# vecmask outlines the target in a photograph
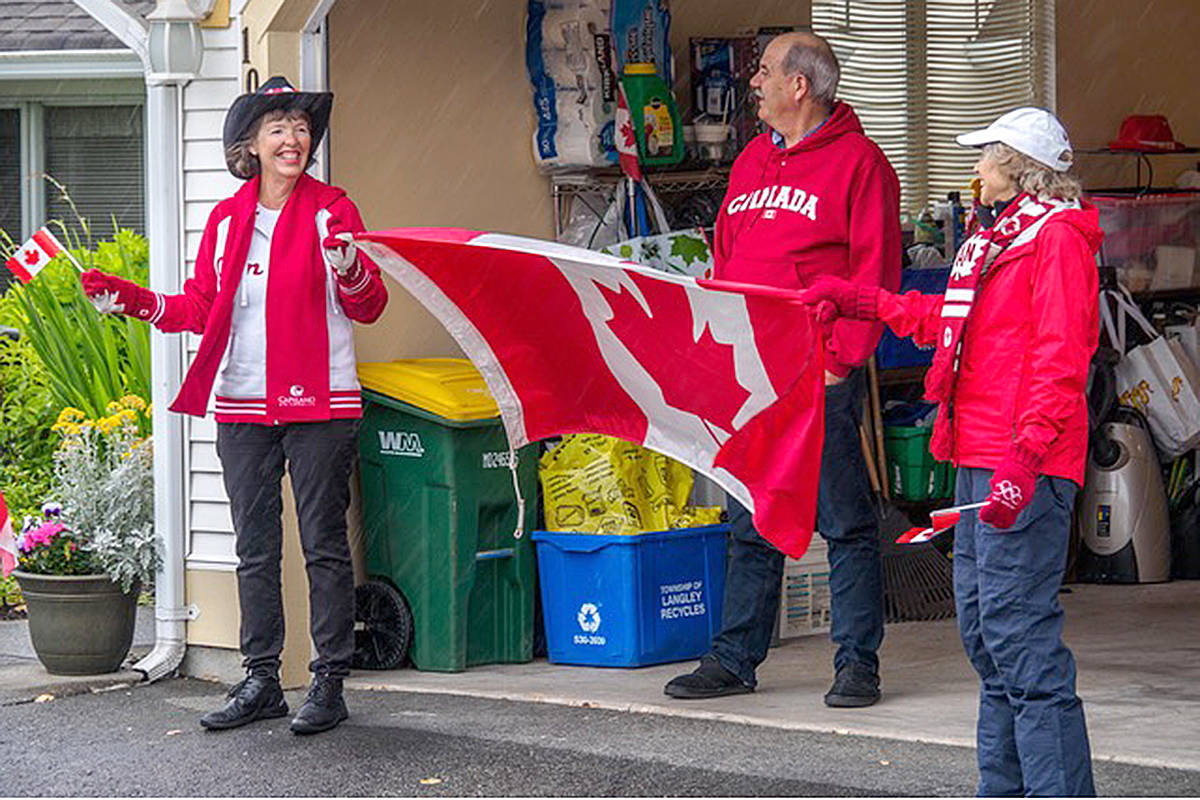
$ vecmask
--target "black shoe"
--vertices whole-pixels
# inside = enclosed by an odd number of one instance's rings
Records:
[[[221,730],[239,727],[261,719],[277,718],[287,715],[289,710],[284,698],[280,683],[277,677],[251,675],[233,687],[228,693],[229,700],[223,708],[205,714],[199,721],[204,728],[211,730]]]
[[[695,671],[672,679],[664,688],[664,693],[669,696],[681,699],[694,699],[713,698],[754,692],[754,687],[745,684],[742,680],[722,666],[715,658],[704,657]]]
[[[342,679],[321,675],[315,675],[304,703],[291,723],[290,728],[293,733],[303,735],[319,733],[333,728],[349,717],[343,697]]]
[[[875,704],[881,697],[878,674],[870,668],[857,662],[851,662],[838,669],[831,688],[824,698],[825,705],[832,707],[863,707]]]

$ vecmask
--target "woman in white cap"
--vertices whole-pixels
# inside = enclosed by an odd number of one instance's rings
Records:
[[[380,315],[388,298],[377,267],[359,254],[347,235],[364,229],[358,211],[343,191],[307,176],[314,148],[326,132],[333,95],[294,90],[283,77],[273,77],[254,93],[238,97],[225,118],[224,139],[227,168],[246,183],[211,212],[196,258],[195,273],[178,295],[164,295],[94,269],[82,274],[83,289],[99,310],[144,319],[165,332],[191,331],[203,335],[198,350],[171,410],[204,417],[214,392],[217,445],[236,535],[241,648],[247,677],[230,691],[227,704],[200,719],[205,729],[226,729],[288,714],[278,675],[284,635],[280,574],[282,535],[281,480],[286,467],[292,481],[309,584],[311,632],[318,657],[309,665],[314,677],[306,699],[290,726],[296,734],[316,733],[334,727],[349,716],[341,692],[354,650],[353,578],[345,520],[361,405],[351,321],[370,323]]]
[[[959,629],[967,654],[981,680],[978,732],[979,795],[1085,796],[1095,794],[1083,706],[1075,691],[1075,663],[1062,639],[1063,613],[1057,594],[1064,574],[1074,499],[1084,479],[1087,445],[1086,384],[1090,360],[1098,342],[1098,277],[1094,257],[1102,237],[1095,209],[1080,202],[1081,184],[1068,174],[1073,152],[1063,125],[1045,109],[1019,108],[1002,116],[986,129],[958,136],[959,144],[983,148],[975,170],[981,181],[981,203],[975,229],[956,255],[945,295],[897,294],[829,278],[804,293],[826,323],[838,317],[882,320],[898,334],[937,348],[925,382],[926,398],[940,404],[930,446],[935,458],[957,464],[956,504],[987,502],[977,513],[964,513],[955,534],[954,579]]]

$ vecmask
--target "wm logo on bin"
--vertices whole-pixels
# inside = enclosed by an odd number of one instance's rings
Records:
[[[425,451],[418,434],[413,432],[395,431],[386,431],[380,430],[378,434],[380,442],[380,455],[411,457],[421,458]]]

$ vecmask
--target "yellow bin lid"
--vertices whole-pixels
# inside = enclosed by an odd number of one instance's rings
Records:
[[[469,360],[454,358],[421,358],[357,364],[358,377],[363,388],[401,401],[449,420],[464,421],[497,417],[499,413],[497,404],[489,392],[481,375]]]

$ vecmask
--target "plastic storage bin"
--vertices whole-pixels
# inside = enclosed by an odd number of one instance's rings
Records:
[[[364,602],[360,590],[359,609],[385,607],[376,615],[385,622],[411,611],[411,662],[421,670],[458,671],[472,665],[501,662],[522,662],[532,660],[536,563],[529,534],[536,524],[537,458],[532,447],[518,452],[518,478],[526,506],[523,538],[513,539],[518,507],[509,466],[508,446],[496,406],[478,372],[464,359],[419,359],[360,365],[359,376],[364,388],[364,414],[359,437],[367,570],[377,591]],[[395,641],[404,631],[383,632],[385,642]],[[387,586],[400,591],[399,601]]]
[[[629,535],[605,535],[537,531],[533,535],[537,550],[541,595],[549,660],[555,663],[599,666],[632,667],[697,658],[708,650],[719,627],[723,595],[728,525],[718,525]]]
[[[1195,267],[1200,246],[1200,192],[1175,192],[1142,194],[1101,192],[1087,196],[1099,211],[1100,225],[1105,234],[1100,253],[1103,264],[1115,267],[1120,281],[1131,291],[1182,289],[1200,285]]]
[[[908,367],[929,366],[932,362],[935,347],[918,348],[911,338],[899,338],[889,329],[885,328],[875,353],[878,369],[892,369]],[[925,268],[902,270],[901,292],[916,290],[924,293],[943,294],[948,285],[950,268]]]
[[[807,552],[800,559],[786,558],[782,582],[777,636],[780,640],[829,632],[831,624],[831,598],[829,582],[830,569],[827,557],[827,547],[823,538],[816,532]]]
[[[951,496],[954,488],[954,471],[950,463],[934,461],[929,449],[932,427],[900,426],[885,426],[885,450],[887,458],[891,491],[897,497],[903,500],[918,501]]]

